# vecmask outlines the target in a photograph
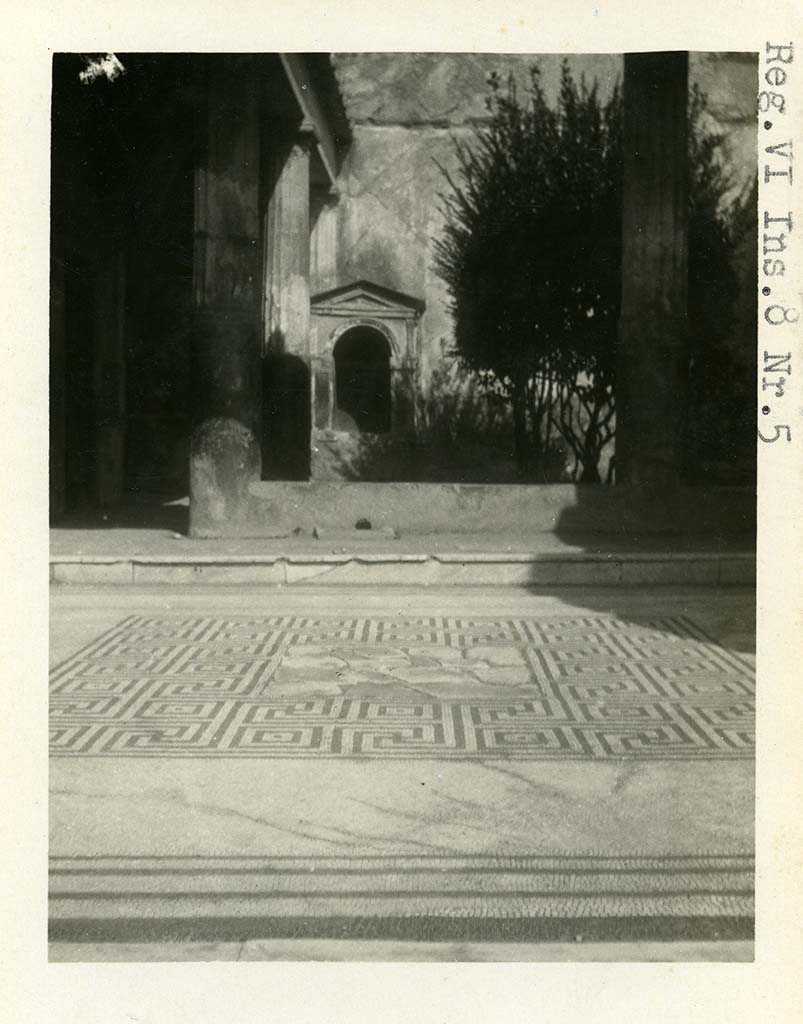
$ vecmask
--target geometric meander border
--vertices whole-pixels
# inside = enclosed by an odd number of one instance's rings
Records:
[[[755,678],[751,663],[718,644],[687,616],[645,618],[637,623],[604,616],[542,618],[285,616],[259,617],[130,616],[51,672],[51,756],[442,759],[500,758],[526,760],[646,760],[748,758],[754,755]]]

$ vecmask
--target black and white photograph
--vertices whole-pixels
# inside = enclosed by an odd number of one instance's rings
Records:
[[[604,7],[589,5],[576,36],[500,9],[497,21],[434,15],[431,39],[395,12],[372,35],[320,4],[320,24],[271,31],[270,5],[234,3],[228,16],[199,5],[197,23],[127,32],[111,7],[107,25],[51,31],[33,51],[41,162],[27,162],[22,96],[8,118],[30,171],[38,277],[18,290],[39,317],[13,343],[37,346],[13,390],[43,398],[13,415],[43,476],[28,522],[41,536],[41,559],[26,563],[22,517],[15,561],[35,582],[9,590],[7,624],[32,651],[24,685],[43,726],[39,743],[9,675],[10,719],[25,752],[16,765],[42,769],[27,810],[41,812],[38,955],[53,982],[87,981],[82,997],[40,1006],[44,1020],[251,1020],[236,1002],[177,1014],[185,978],[246,977],[276,997],[273,1020],[294,986],[307,1020],[402,1019],[403,1004],[379,980],[441,978],[469,1000],[471,978],[527,978],[528,997],[484,995],[499,1020],[519,1020],[542,980],[573,979],[576,1013],[592,967],[637,989],[638,971],[656,971],[655,1020],[753,1020],[768,983],[738,1007],[737,988],[781,949],[784,894],[793,883],[801,795],[794,665],[799,642],[801,435],[799,191],[793,159],[802,121],[799,31],[766,29],[697,32],[684,3],[682,24],[611,26]],[[148,972],[180,971],[158,1018],[133,1001]],[[329,964],[340,982],[354,1009],[329,1013],[311,973]],[[483,1016],[433,1005],[420,1023],[467,1024]],[[105,1018],[90,992],[130,978]],[[24,473],[12,478],[9,503],[33,493]],[[685,986],[696,977],[719,1012]],[[5,96],[21,60],[0,71]]]
[[[555,959],[750,959],[753,928],[754,623],[755,619],[756,53],[671,52],[592,55],[441,53],[56,54],[53,58],[50,439],[52,627],[49,930],[56,957],[181,957],[202,941],[220,957],[526,959],[548,950]]]

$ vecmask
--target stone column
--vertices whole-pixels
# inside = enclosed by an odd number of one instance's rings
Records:
[[[618,483],[653,486],[671,486],[680,480],[680,443],[687,388],[688,194],[687,101],[688,85],[688,54],[678,53],[625,54],[624,95],[624,166],[621,324],[617,379],[616,473]]]
[[[123,498],[125,443],[125,261],[123,251],[113,245],[103,246],[95,267],[94,302],[94,333],[93,392],[95,396],[97,460],[96,496],[98,506],[102,509],[114,508]]]
[[[193,302],[193,382],[197,413],[191,448],[190,477],[190,529],[193,536],[212,536],[242,532],[249,514],[249,483],[260,477],[260,448],[258,442],[260,411],[259,267],[260,258],[258,98],[254,56],[212,55],[201,58],[203,85],[199,116],[199,153],[195,179]]]
[[[309,289],[310,267],[310,155],[314,140],[311,132],[302,129],[298,132],[287,150],[276,158],[281,161],[268,204],[266,232],[265,322],[267,347],[276,354],[290,353],[304,357],[309,356],[310,293]]]
[[[329,190],[323,191],[319,189],[313,196],[314,205],[312,215],[310,246],[310,271],[311,289],[313,293],[327,290],[337,286],[337,220],[338,214],[337,207],[338,197]]]
[[[63,220],[61,205],[54,196],[51,206],[50,303],[49,422],[49,489],[51,522],[56,520],[65,512],[66,498],[66,319]],[[56,158],[54,145],[54,166]]]
[[[268,413],[263,442],[267,475],[279,479],[307,480],[310,473],[311,424],[310,351],[310,159],[314,138],[304,127],[295,131],[284,147],[277,151],[269,171],[273,184],[269,196],[265,222],[265,244],[266,248],[264,294],[265,407]]]

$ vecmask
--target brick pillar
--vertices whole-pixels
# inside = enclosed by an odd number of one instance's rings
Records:
[[[193,386],[197,412],[191,447],[190,474],[190,531],[195,537],[237,533],[246,523],[249,506],[249,483],[260,477],[260,450],[258,442],[260,411],[259,267],[260,263],[259,174],[259,121],[255,60],[253,56],[216,55],[201,58],[203,86],[199,113],[199,151],[195,181],[193,297]]]
[[[679,482],[681,456],[680,443],[687,387],[688,195],[687,98],[688,88],[688,54],[682,53],[625,54],[624,93],[624,172],[621,328],[618,358],[616,465],[618,483],[668,487]]]

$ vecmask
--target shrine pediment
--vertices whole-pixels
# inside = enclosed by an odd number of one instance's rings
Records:
[[[426,306],[423,300],[364,280],[360,280],[349,284],[318,293],[311,298],[311,311],[320,315],[362,316],[383,318],[387,317],[408,319],[420,315]]]

